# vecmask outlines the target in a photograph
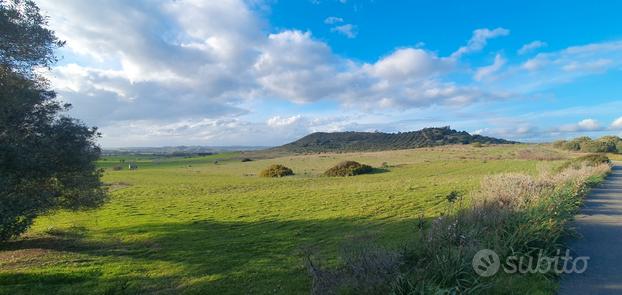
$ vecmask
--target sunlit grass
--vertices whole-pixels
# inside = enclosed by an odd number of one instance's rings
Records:
[[[107,169],[104,179],[113,189],[110,202],[98,210],[87,212],[61,212],[40,218],[24,239],[0,246],[0,293],[58,292],[67,293],[139,292],[237,294],[242,290],[249,293],[308,293],[310,283],[299,254],[301,247],[317,246],[331,256],[348,235],[374,234],[386,244],[396,243],[412,233],[420,215],[431,219],[447,209],[446,195],[452,191],[467,193],[477,189],[483,176],[503,172],[524,172],[535,174],[540,169],[559,163],[517,159],[515,152],[526,147],[518,145],[483,147],[457,146],[387,152],[307,155],[241,162],[235,153],[196,158],[127,159],[138,162],[138,170],[111,171],[121,158],[109,157],[100,164]],[[385,172],[344,178],[321,177],[322,172],[342,160],[352,160],[378,167],[385,163],[390,167]],[[264,167],[277,163],[292,168],[296,176],[280,178],[262,178],[255,175]]]

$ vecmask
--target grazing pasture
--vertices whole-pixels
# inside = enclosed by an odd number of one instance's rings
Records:
[[[38,218],[32,229],[23,238],[0,245],[0,294],[49,293],[125,293],[270,294],[308,294],[310,283],[301,254],[301,249],[315,247],[328,257],[336,257],[341,244],[350,237],[369,235],[388,247],[395,247],[414,232],[421,218],[430,219],[446,211],[449,205],[447,196],[455,192],[468,197],[468,193],[477,190],[483,177],[501,172],[522,172],[533,174],[560,166],[566,152],[546,152],[548,161],[524,156],[534,154],[534,149],[550,149],[544,146],[511,145],[483,146],[452,146],[380,152],[298,155],[267,159],[260,153],[231,153],[189,158],[170,158],[147,156],[125,156],[103,157],[99,164],[106,170],[104,179],[111,191],[111,200],[100,209],[84,212],[63,211]],[[345,159],[377,167],[373,173],[349,177],[324,177],[321,173]],[[282,164],[292,169],[296,175],[277,178],[259,178],[258,173],[270,164]],[[138,164],[138,170],[127,170],[129,161]],[[121,170],[112,169],[122,161],[127,164]]]

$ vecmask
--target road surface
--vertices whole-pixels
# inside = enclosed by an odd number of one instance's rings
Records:
[[[572,250],[572,256],[589,256],[587,271],[581,274],[563,275],[559,295],[582,294],[622,294],[622,162],[614,163],[612,174],[599,186],[593,189],[587,197],[584,206],[575,221],[580,238],[571,242],[569,246]]]

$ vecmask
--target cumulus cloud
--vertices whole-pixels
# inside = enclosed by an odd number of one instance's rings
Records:
[[[349,38],[355,38],[358,34],[356,26],[351,24],[345,24],[343,25],[337,26],[331,29],[332,32],[336,32],[341,34]]]
[[[221,143],[228,145],[249,145],[249,138],[253,139],[252,144],[260,146],[273,146],[283,144],[295,140],[313,132],[320,131],[334,132],[348,130],[359,130],[355,118],[344,116],[333,116],[307,117],[300,115],[294,116],[275,116],[264,121],[256,121],[237,118],[162,120],[132,120],[116,121],[109,125],[105,126],[100,130],[103,134],[102,143],[106,146],[112,147],[131,146],[153,146],[162,144],[162,138],[166,139],[166,145],[203,145],[210,142]]]
[[[523,55],[531,52],[537,49],[548,46],[547,45],[547,43],[537,40],[523,45],[517,52],[519,55]]]
[[[493,74],[497,72],[505,65],[507,61],[499,54],[498,53],[495,57],[493,64],[479,68],[476,72],[475,77],[476,80],[480,81],[485,79],[489,77]]]
[[[620,117],[618,118],[612,122],[611,127],[611,128],[616,129],[622,129],[622,117]]]
[[[593,119],[584,119],[575,124],[565,125],[558,128],[558,131],[565,132],[571,132],[592,131],[597,131],[602,130],[602,128],[599,123],[599,122]]]
[[[483,50],[490,39],[510,34],[505,28],[475,30],[469,41],[449,56],[441,56],[420,46],[399,48],[375,60],[359,61],[334,54],[328,44],[314,37],[311,32],[289,29],[274,31],[245,0],[206,1],[192,0],[168,1],[61,1],[41,0],[40,5],[50,17],[50,24],[60,37],[68,42],[62,54],[67,57],[64,63],[53,69],[50,80],[61,98],[75,105],[74,114],[88,123],[101,126],[107,144],[113,145],[113,137],[120,143],[132,137],[135,143],[150,142],[152,136],[175,140],[202,141],[218,138],[233,144],[246,140],[258,140],[256,134],[270,134],[282,138],[319,130],[337,130],[362,127],[351,121],[335,121],[282,113],[259,118],[250,105],[259,105],[266,100],[300,104],[329,101],[335,105],[369,113],[382,110],[398,111],[439,106],[453,108],[466,106],[478,101],[505,98],[509,95],[490,84],[484,89],[472,80],[485,80],[494,74],[508,71],[507,61],[498,54],[491,65],[477,69],[473,77],[470,66],[459,61],[461,56]],[[514,65],[513,70],[559,72],[565,77],[606,70],[619,66],[622,60],[620,43],[611,42],[569,48],[563,51],[536,55],[521,67]],[[324,22],[336,26],[335,31],[349,37],[356,37],[356,27],[337,17],[329,17]],[[467,72],[466,76],[456,80],[454,76]]]
[[[466,46],[461,47],[450,56],[455,59],[456,59],[462,56],[462,55],[482,50],[486,45],[488,40],[496,37],[505,36],[509,35],[510,31],[504,28],[496,28],[492,30],[486,28],[482,29],[478,29],[474,31],[471,38],[468,42]]]
[[[420,79],[425,77],[429,77],[447,70],[452,66],[451,63],[438,57],[434,53],[418,48],[402,48],[383,58],[367,68],[372,75],[389,80],[398,81],[402,81],[408,79]]]
[[[596,130],[600,128],[600,126],[598,122],[596,120],[592,119],[587,119],[580,121],[577,125],[580,129],[585,130]]]
[[[347,62],[333,55],[330,49],[325,43],[313,40],[310,32],[292,31],[285,31],[277,34],[270,34],[266,45],[253,67],[253,72],[260,86],[266,91],[279,97],[298,102],[309,102],[327,98],[336,98],[332,95],[339,93],[348,82],[346,77],[340,73],[339,66]]]
[[[200,1],[174,2],[162,2],[157,5],[136,1],[107,1],[103,2],[65,1],[61,3],[43,1],[40,6],[51,15],[50,24],[62,39],[68,40],[67,50],[84,59],[89,57],[94,60],[91,66],[67,65],[54,69],[52,76],[62,98],[74,103],[77,112],[83,109],[90,112],[86,117],[89,122],[101,123],[108,121],[148,117],[156,118],[178,116],[215,116],[240,113],[239,109],[232,105],[244,94],[252,91],[253,85],[249,70],[257,56],[256,47],[261,46],[261,23],[245,5],[238,1],[226,1],[204,2]]]

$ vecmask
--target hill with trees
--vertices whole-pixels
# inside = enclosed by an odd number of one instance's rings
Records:
[[[335,132],[331,133],[319,132],[313,133],[291,143],[271,149],[274,151],[293,152],[297,153],[318,152],[339,152],[362,151],[374,151],[419,148],[453,144],[470,144],[474,143],[487,144],[512,144],[516,142],[490,137],[478,135],[472,135],[464,131],[455,131],[448,126],[437,128],[426,128],[417,131],[394,133],[370,132]]]

